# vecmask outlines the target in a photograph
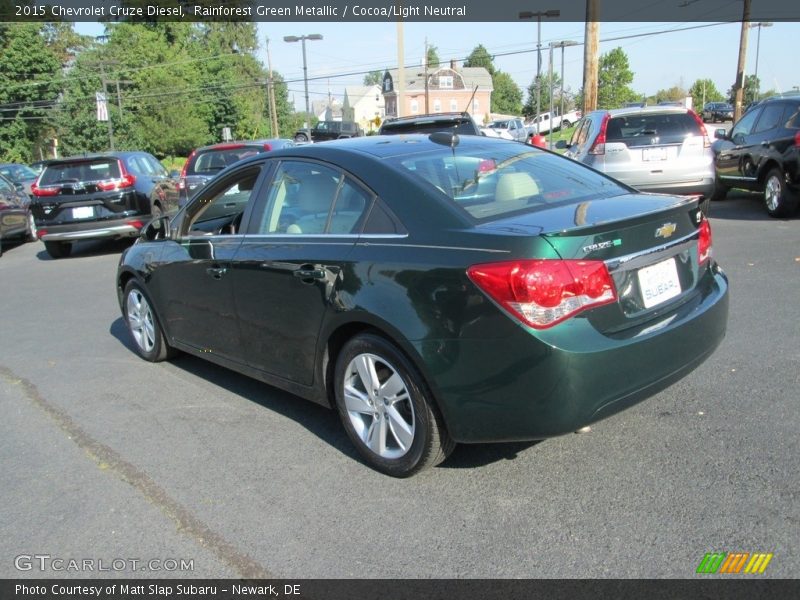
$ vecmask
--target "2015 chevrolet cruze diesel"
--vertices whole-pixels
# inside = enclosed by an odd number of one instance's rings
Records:
[[[150,361],[164,360],[180,349],[336,409],[350,438],[370,465],[393,476],[407,476],[444,459],[457,443],[540,439],[571,432],[648,397],[690,372],[713,352],[725,335],[728,310],[728,282],[712,256],[711,230],[695,198],[641,194],[597,172],[558,155],[505,140],[440,132],[429,135],[377,136],[281,150],[248,159],[226,169],[170,221],[165,216],[145,227],[142,238],[122,255],[117,276],[119,303],[139,355]]]

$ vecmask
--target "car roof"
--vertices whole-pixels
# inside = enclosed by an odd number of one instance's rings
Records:
[[[194,152],[199,152],[203,151],[230,148],[236,146],[262,146],[268,144],[272,145],[278,142],[285,143],[294,143],[289,138],[272,138],[270,139],[246,140],[234,140],[226,142],[221,142],[209,145],[198,147]]]
[[[111,158],[119,159],[137,155],[150,154],[144,151],[111,151],[107,152],[89,153],[82,155],[78,155],[49,160],[46,166],[58,163],[77,162],[96,159]]]
[[[608,114],[612,117],[640,114],[658,114],[673,113],[677,114],[689,112],[690,109],[684,107],[665,105],[655,105],[657,106],[637,107],[630,107],[614,109],[603,109],[594,111],[589,115],[603,115]]]
[[[472,118],[470,114],[465,112],[446,112],[442,113],[429,113],[413,115],[409,115],[400,117],[387,117],[383,124],[402,123],[408,121],[418,121],[422,120],[429,121],[450,121],[456,119],[470,119]]]

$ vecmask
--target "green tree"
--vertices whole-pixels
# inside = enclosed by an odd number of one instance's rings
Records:
[[[692,105],[697,113],[702,110],[704,105],[709,102],[719,102],[724,100],[724,96],[716,87],[712,80],[708,79],[697,79],[692,85],[689,90],[689,94],[692,98]]]
[[[479,44],[473,50],[464,62],[464,67],[484,67],[490,74],[494,74],[495,70],[495,67],[493,63],[493,57],[489,54],[487,50],[483,45]]]
[[[493,91],[491,97],[491,112],[514,115],[522,114],[522,92],[509,74],[501,71],[497,71],[492,75],[493,87]]]
[[[537,90],[537,82],[541,84],[540,101],[540,112],[549,111],[551,90],[552,89],[554,103],[554,107],[560,107],[560,95],[561,77],[554,71],[552,79],[552,87],[549,73],[543,73],[540,77],[536,75],[527,89],[527,100],[522,110],[523,114],[528,117],[535,116],[536,112]],[[565,108],[571,104],[565,100]],[[565,89],[565,98],[567,94]]]
[[[44,33],[45,26],[40,23],[0,23],[0,160],[20,162],[29,162],[35,155],[35,150],[49,129],[48,117],[57,101],[61,86],[61,63],[57,54],[48,44],[49,39]]]
[[[383,71],[379,70],[375,70],[365,74],[363,82],[364,86],[379,85],[381,84],[383,76]]]
[[[689,93],[681,85],[675,85],[669,88],[656,91],[656,102],[665,101],[683,101]]]
[[[599,62],[598,87],[598,108],[604,108],[608,109],[621,107],[624,103],[638,100],[639,96],[630,86],[633,80],[634,75],[630,68],[627,56],[623,50],[618,47],[601,56]]]
[[[437,47],[433,45],[429,45],[427,49],[426,61],[428,69],[434,69],[438,68],[440,64],[440,60],[437,51]]]
[[[743,96],[743,106],[745,106],[749,103],[760,98],[758,91],[760,88],[760,79],[754,75],[746,75]],[[727,93],[727,99],[730,104],[735,105],[735,86],[732,84]]]

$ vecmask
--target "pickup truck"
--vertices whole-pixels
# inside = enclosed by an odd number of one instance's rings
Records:
[[[308,139],[308,132],[304,129],[298,130],[294,135],[294,141],[300,143],[311,141],[315,142],[354,137],[363,136],[364,132],[358,124],[349,122],[333,121],[320,121],[310,130],[311,136],[311,140]]]
[[[552,117],[550,112],[545,112],[541,113],[527,124],[531,134],[541,134],[548,133],[552,130],[558,130],[562,128],[570,127],[579,121],[582,115],[580,111],[574,110],[561,115],[553,114]]]

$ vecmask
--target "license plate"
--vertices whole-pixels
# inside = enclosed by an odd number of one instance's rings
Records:
[[[647,148],[643,149],[643,161],[654,161],[667,160],[668,157],[667,148],[660,147],[658,148]]]
[[[72,209],[72,218],[77,219],[90,218],[94,216],[94,211],[93,207],[89,206],[87,207],[77,207]]]
[[[673,298],[681,293],[680,283],[674,257],[654,265],[640,269],[637,273],[642,297],[645,308],[649,308]]]

